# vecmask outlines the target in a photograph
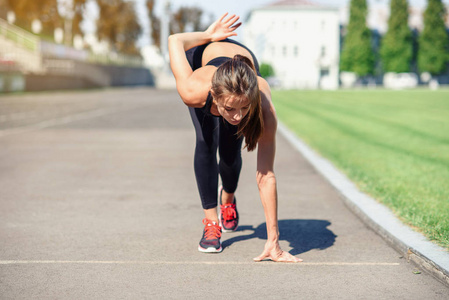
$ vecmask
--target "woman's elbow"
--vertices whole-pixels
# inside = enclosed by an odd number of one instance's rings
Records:
[[[178,34],[171,34],[170,36],[169,34],[168,41],[169,43],[174,41],[175,39],[176,41],[177,35]]]
[[[182,88],[178,87],[177,89],[180,96],[185,105],[189,107],[198,108],[202,107],[194,93],[189,92]]]

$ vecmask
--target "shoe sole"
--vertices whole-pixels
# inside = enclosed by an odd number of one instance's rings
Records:
[[[238,226],[234,229],[225,229],[222,225],[221,223],[219,224],[222,229],[222,232],[225,233],[231,233],[237,231],[238,227]]]
[[[219,249],[213,248],[215,247],[210,247],[206,249],[200,246],[198,246],[198,251],[205,253],[218,253],[222,252],[222,249],[221,245]]]

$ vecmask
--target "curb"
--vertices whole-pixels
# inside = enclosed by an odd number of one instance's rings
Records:
[[[349,179],[330,162],[319,155],[301,140],[283,124],[278,121],[278,130],[289,143],[304,156],[307,161],[342,195],[343,200],[353,213],[391,245],[396,250],[408,260],[413,262],[442,282],[449,286],[449,253],[443,248],[431,242],[421,234],[414,231],[405,225],[385,206],[366,194],[362,193]]]

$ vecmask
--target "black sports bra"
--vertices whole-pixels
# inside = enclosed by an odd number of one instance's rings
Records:
[[[224,63],[232,59],[229,57],[219,56],[221,57],[217,57],[209,61],[206,65],[212,65],[217,67],[217,68]]]
[[[190,65],[192,68],[192,70],[195,70],[201,67],[202,67],[202,56],[205,49],[210,43],[206,43],[208,44],[201,45],[193,48],[186,51],[186,55]],[[261,76],[259,70],[259,65],[257,59],[251,50],[249,49],[244,45],[234,40],[230,39],[225,39],[218,42],[226,42],[235,44],[245,49],[251,54],[254,64],[255,68],[257,72],[258,76]],[[217,59],[222,62],[219,65],[224,62],[222,59],[228,59],[228,57],[218,57],[213,59],[208,63],[209,65],[212,61],[214,66],[216,66],[215,62],[213,62]]]

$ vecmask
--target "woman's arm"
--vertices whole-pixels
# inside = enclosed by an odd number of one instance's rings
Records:
[[[211,86],[211,79],[214,71],[214,67],[208,66],[198,69],[194,72],[190,66],[185,53],[189,46],[198,43],[199,46],[204,40],[207,44],[207,34],[204,32],[193,32],[191,33],[182,33],[171,35],[168,42],[171,68],[175,78],[177,90],[181,98],[186,105],[190,107],[203,107]]]
[[[279,233],[277,213],[278,209],[277,186],[274,172],[275,144],[275,137],[277,126],[277,121],[274,107],[271,101],[271,95],[269,87],[265,80],[259,80],[259,84],[261,92],[262,102],[262,107],[264,119],[264,134],[258,143],[257,166],[257,182],[261,199],[265,213],[267,232],[267,241],[264,250],[260,256],[253,259],[259,261],[268,258],[274,261],[285,262],[300,262],[302,260],[282,250],[279,245]]]
[[[237,34],[233,31],[240,26],[240,23],[234,24],[238,21],[239,17],[233,15],[225,19],[227,13],[215,22],[204,32],[192,32],[175,34],[170,36],[168,45],[169,47],[170,62],[171,68],[176,80],[178,92],[187,106],[198,107],[202,106],[199,100],[205,99],[210,88],[210,79],[215,67],[210,66],[201,68],[194,72],[190,66],[185,53],[189,49],[210,42],[222,40]]]

